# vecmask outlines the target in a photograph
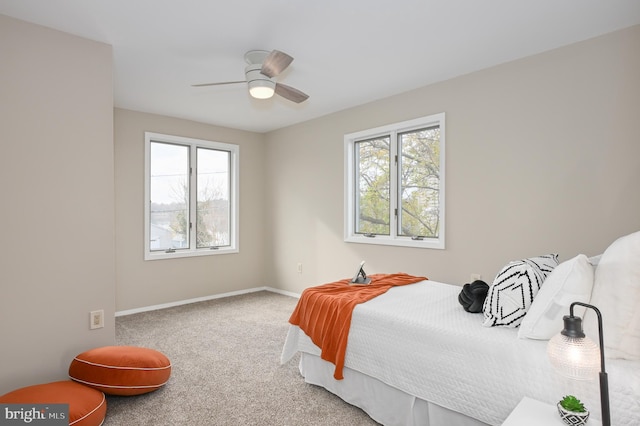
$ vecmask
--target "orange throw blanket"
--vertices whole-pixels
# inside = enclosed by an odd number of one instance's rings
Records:
[[[401,273],[396,274],[374,274],[367,276],[372,279],[369,285],[349,285],[350,279],[346,279],[331,283],[305,289],[302,294],[296,307],[289,320],[291,324],[299,326],[321,350],[321,359],[334,363],[335,367],[334,378],[338,380],[343,379],[343,370],[348,337],[353,310],[357,304],[365,302],[386,292],[391,287],[415,283],[428,279]]]

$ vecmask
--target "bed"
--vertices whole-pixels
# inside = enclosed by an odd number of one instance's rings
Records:
[[[349,403],[360,407],[376,421],[384,425],[463,426],[500,425],[524,396],[554,404],[567,393],[579,395],[594,417],[601,418],[598,381],[577,381],[564,378],[553,371],[546,353],[547,339],[518,338],[519,327],[484,327],[485,315],[466,312],[458,301],[461,286],[426,279],[417,283],[390,288],[387,292],[358,305],[353,309],[344,359],[343,380],[334,379],[336,366],[320,358],[321,350],[297,325],[290,326],[281,355],[281,363],[288,362],[296,353],[300,353],[299,369],[306,382],[323,387]],[[619,426],[640,426],[640,359],[609,358],[606,365],[609,379],[612,424]],[[640,233],[636,233],[633,240],[638,252],[635,262],[640,258]],[[608,266],[611,257],[604,253],[601,260]],[[604,315],[611,312],[605,307],[600,307]],[[592,292],[589,285],[589,299]]]

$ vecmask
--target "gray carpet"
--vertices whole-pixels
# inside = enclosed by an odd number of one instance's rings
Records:
[[[288,319],[298,299],[263,291],[248,294],[120,317],[116,319],[116,344],[148,347],[163,352],[172,361],[172,373],[169,383],[158,391],[143,395],[126,397],[107,396],[107,415],[103,426],[170,425],[279,425],[377,425],[363,411],[348,404],[324,389],[305,383],[298,370],[298,356],[283,366],[278,362],[288,327]]]

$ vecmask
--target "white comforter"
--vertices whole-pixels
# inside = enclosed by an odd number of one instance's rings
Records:
[[[416,397],[429,401],[493,425],[500,425],[524,395],[554,404],[565,394],[572,393],[581,398],[594,417],[600,418],[598,381],[579,382],[562,378],[552,371],[546,353],[547,342],[517,338],[517,329],[482,326],[483,315],[466,313],[456,299],[461,287],[432,281],[425,281],[420,283],[391,288],[387,293],[356,307],[353,313],[345,362],[345,366],[378,379],[387,384]],[[621,360],[607,360],[611,401],[612,424],[619,426],[640,426],[640,363]],[[298,351],[319,355],[321,350],[296,326],[291,326],[282,353],[281,362],[286,362]]]

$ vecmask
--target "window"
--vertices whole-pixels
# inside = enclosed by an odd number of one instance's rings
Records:
[[[145,260],[230,253],[238,251],[238,189],[239,147],[235,145],[145,132]]]
[[[444,249],[444,183],[445,115],[442,113],[426,117],[345,135],[345,241],[349,242]]]

